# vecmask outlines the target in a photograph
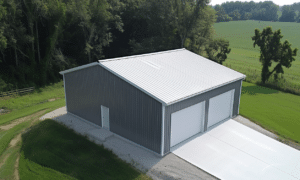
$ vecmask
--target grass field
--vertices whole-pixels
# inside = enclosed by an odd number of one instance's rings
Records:
[[[284,77],[286,81],[282,81],[281,88],[286,89],[290,89],[300,94],[300,32],[299,34],[300,24],[298,23],[281,22],[277,22],[261,21],[262,22],[256,21],[249,20],[245,21],[234,21],[217,23],[216,22],[214,26],[216,34],[215,33],[216,38],[222,37],[229,40],[231,51],[226,60],[223,64],[226,66],[238,71],[247,75],[247,81],[256,83],[260,81],[260,75],[262,67],[259,61],[260,49],[257,45],[254,49],[253,42],[251,38],[254,34],[255,28],[258,28],[261,32],[266,26],[271,26],[273,31],[280,29],[282,33],[283,37],[281,40],[282,44],[286,39],[292,44],[292,48],[298,48],[299,50],[291,67],[287,68],[283,67],[284,71]],[[270,69],[271,71],[276,65],[276,63],[273,63]],[[273,75],[270,81],[271,83],[273,80]]]
[[[295,95],[255,85],[251,83],[243,82],[242,93],[240,101],[240,107],[239,112],[241,116],[247,117],[251,120],[260,125],[266,129],[274,132],[284,138],[290,139],[296,142],[300,143],[300,119],[299,121],[300,113],[300,96]]]

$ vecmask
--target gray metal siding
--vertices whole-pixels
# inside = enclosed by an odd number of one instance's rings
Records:
[[[234,99],[233,110],[233,117],[237,115],[238,111],[240,91],[241,85],[241,81],[237,81],[226,85],[196,96],[168,106],[166,106],[165,111],[165,124],[164,129],[165,127],[164,144],[164,154],[168,153],[170,150],[171,120],[171,113],[175,112],[193,105],[203,101],[206,101],[205,106],[205,118],[206,120],[205,125],[206,127],[208,116],[208,104],[209,106],[208,100],[213,97],[220,94],[228,91],[232,89],[235,89]]]
[[[68,111],[96,124],[101,126],[101,105],[105,106],[109,108],[110,126],[110,131],[130,140],[160,154],[161,146],[161,130],[162,108],[162,104],[108,71],[100,66],[93,66],[88,68],[65,74],[67,101]]]

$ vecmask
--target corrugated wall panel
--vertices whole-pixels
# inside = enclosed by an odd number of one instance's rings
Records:
[[[234,100],[233,109],[233,117],[237,115],[238,111],[239,101],[240,95],[241,81],[237,81],[227,85],[217,88],[213,90],[182,101],[171,105],[170,106],[166,106],[165,111],[165,124],[164,128],[165,128],[164,148],[164,152],[165,154],[169,152],[170,150],[171,120],[171,113],[175,112],[180,110],[198,103],[203,101],[207,101],[211,98],[215,96],[235,88]],[[205,111],[206,113],[205,117],[207,120],[208,116],[208,108],[207,110],[208,103],[206,103]]]
[[[101,126],[101,105],[108,107],[110,114],[110,130],[115,133],[147,148],[155,152],[160,153],[161,145],[161,134],[162,104],[111,73],[102,67],[100,66],[93,66],[88,68],[65,74],[68,111],[96,124]]]
[[[100,84],[99,74],[96,66],[95,66],[73,72],[65,74],[65,85],[68,111],[83,118],[92,122],[100,126],[101,126],[100,115],[100,106],[98,102],[100,95],[97,91],[97,84]]]

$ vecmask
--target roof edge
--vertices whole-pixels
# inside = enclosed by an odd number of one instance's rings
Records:
[[[91,63],[84,65],[73,68],[63,71],[59,72],[61,75],[72,72],[83,69],[93,66],[100,64],[98,62],[94,62],[92,63]]]
[[[178,51],[183,50],[187,50],[184,48],[179,48],[181,49],[176,49],[172,50],[162,51],[151,53],[142,54],[138,55],[128,56],[121,57],[108,59],[100,60],[98,60],[99,63],[103,62],[112,61],[125,59],[130,58],[134,58],[144,56],[153,55],[166,53]]]
[[[205,59],[213,62],[224,67],[236,72],[244,76],[244,81],[246,77],[246,75],[240,72],[230,68],[222,64],[220,64],[203,56],[198,54],[191,51],[188,51],[196,55],[200,56]]]
[[[111,73],[115,75],[126,82],[133,86],[144,93],[148,95],[154,99],[161,103],[165,106],[168,104],[164,101],[155,96],[147,91],[143,89],[137,85],[133,83],[125,78],[121,76],[117,73],[110,69],[104,65],[103,65],[100,63],[97,64],[102,67]]]
[[[198,92],[188,96],[184,97],[168,103],[167,104],[166,102],[167,106],[174,104],[178,102],[180,102],[189,98],[196,96],[200,94],[202,94],[209,91],[217,88],[220,87],[224,86],[233,82],[240,81],[238,80],[243,80],[247,77],[244,75],[243,77],[235,79],[231,81],[229,81],[225,83],[215,86],[211,88],[209,88],[203,91]]]

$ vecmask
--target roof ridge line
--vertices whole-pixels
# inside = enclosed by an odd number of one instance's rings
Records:
[[[128,56],[115,58],[100,60],[98,60],[99,63],[109,61],[113,61],[125,59],[132,58],[140,57],[145,56],[147,56],[159,54],[168,53],[177,51],[186,50],[185,48],[182,48],[178,49],[164,51],[161,51],[153,53],[151,53],[136,55]]]

